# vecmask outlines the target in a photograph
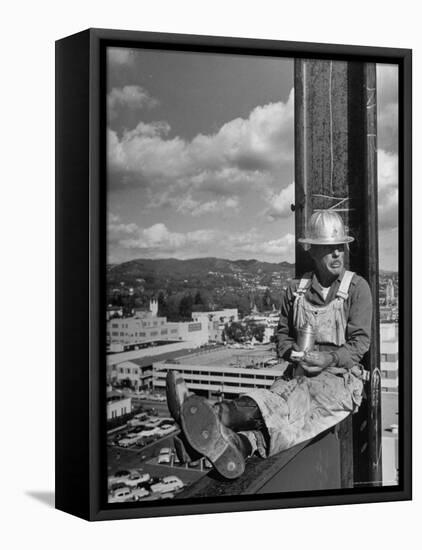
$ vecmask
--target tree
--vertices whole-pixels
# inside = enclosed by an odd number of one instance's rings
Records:
[[[253,325],[251,328],[252,335],[258,342],[262,342],[264,338],[265,330],[265,325],[261,325],[257,324],[259,325]]]
[[[247,328],[240,323],[236,322],[232,322],[231,324],[226,324],[224,328],[224,335],[225,341],[231,340],[236,342],[240,342],[244,341],[244,340],[247,335]]]
[[[200,305],[204,306],[205,305],[203,299],[199,290],[196,293],[194,300],[194,304],[196,305]]]
[[[161,290],[158,295],[157,301],[158,307],[158,311],[157,315],[160,317],[168,317],[168,307],[166,299],[164,294]]]
[[[179,314],[182,319],[189,320],[191,319],[192,312],[193,300],[192,296],[190,294],[183,296],[183,297],[180,302],[179,309]]]
[[[267,288],[265,291],[262,302],[263,304],[264,309],[270,309],[272,304],[272,298],[270,292],[271,291]]]

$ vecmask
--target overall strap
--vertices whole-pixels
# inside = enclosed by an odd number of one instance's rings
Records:
[[[295,328],[298,329],[302,327],[305,323],[306,319],[303,303],[305,299],[305,294],[307,290],[311,284],[311,278],[308,278],[306,273],[302,279],[301,279],[296,291],[294,294],[295,298],[293,306],[293,323]]]
[[[339,288],[337,292],[336,296],[344,300],[348,299],[350,284],[354,275],[354,272],[348,271],[346,270],[341,281]]]
[[[296,291],[297,294],[301,295],[305,294],[309,287],[311,283],[312,279],[305,276],[300,280],[300,281],[299,285]]]

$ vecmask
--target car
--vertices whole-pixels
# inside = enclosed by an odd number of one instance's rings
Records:
[[[131,487],[136,487],[139,483],[148,482],[150,479],[150,474],[148,473],[141,473],[137,470],[133,470],[130,475],[130,476],[125,479],[126,486],[127,485]]]
[[[132,492],[130,488],[126,486],[125,487],[119,488],[111,492],[108,499],[109,503],[124,502],[125,502],[133,497],[131,497]]]
[[[176,426],[166,425],[159,428],[158,428],[160,431],[160,435],[163,436],[169,435],[171,433],[177,430]]]
[[[157,417],[151,417],[146,421],[144,423],[145,427],[148,428],[153,428],[159,425],[164,419]]]
[[[119,446],[124,447],[128,447],[135,444],[137,440],[141,438],[143,433],[142,431],[137,433],[132,432],[128,433],[124,438],[119,441]]]
[[[165,417],[160,420],[159,427],[161,427],[164,425],[171,425],[175,424],[175,420],[169,417]]]
[[[162,478],[161,482],[154,484],[150,486],[152,493],[166,493],[176,491],[181,489],[184,487],[184,483],[176,476],[167,476]]]
[[[109,486],[109,490],[111,491],[115,491],[118,489],[119,489],[123,488],[127,486],[125,483],[121,482],[116,482],[118,483],[113,483]]]
[[[142,437],[149,436],[154,436],[161,435],[160,428],[156,427],[152,427],[154,428],[144,428],[138,435]]]
[[[129,470],[123,469],[121,470],[116,471],[112,477],[117,478],[120,480],[122,480],[130,475],[131,472]]]
[[[169,448],[165,447],[160,450],[158,458],[158,464],[170,464],[171,462],[172,450]]]
[[[144,422],[143,420],[138,419],[134,418],[134,419],[129,420],[127,424],[131,427],[135,427],[136,428],[132,431],[136,431],[137,428],[136,427],[142,426]]]
[[[145,497],[149,496],[150,492],[144,487],[137,487],[133,489],[132,490],[131,495],[134,500],[139,500]]]
[[[131,474],[132,473],[128,470],[119,470],[113,474],[108,477],[108,485],[110,489],[114,484],[123,483],[126,487],[126,481]]]

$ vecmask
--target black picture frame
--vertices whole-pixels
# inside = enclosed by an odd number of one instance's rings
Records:
[[[412,499],[412,402],[411,345],[412,293],[411,264],[412,59],[411,50],[388,48],[307,43],[96,29],[89,29],[56,42],[56,508],[88,520],[101,520],[180,515],[405,500]],[[105,394],[104,382],[105,356],[105,306],[102,298],[105,286],[106,244],[106,229],[105,152],[105,48],[110,45],[154,49],[319,59],[365,61],[397,64],[399,68],[399,236],[400,294],[399,361],[400,389],[399,399],[400,477],[398,486],[277,494],[185,499],[168,503],[168,501],[112,505],[105,504],[104,493],[106,470],[103,447],[105,439]]]

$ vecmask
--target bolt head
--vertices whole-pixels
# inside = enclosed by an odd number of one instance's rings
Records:
[[[227,467],[228,471],[234,471],[236,467],[235,463],[231,461],[227,464]]]

